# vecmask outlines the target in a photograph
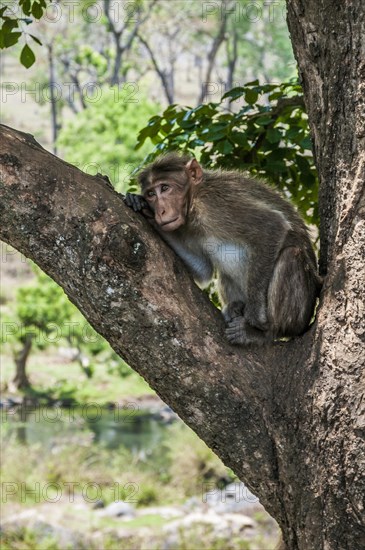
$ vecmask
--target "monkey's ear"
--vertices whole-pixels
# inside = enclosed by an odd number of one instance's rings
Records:
[[[193,158],[186,164],[186,168],[188,172],[193,183],[193,184],[197,185],[197,184],[201,183],[203,176],[203,171],[201,166],[198,161],[194,158]]]

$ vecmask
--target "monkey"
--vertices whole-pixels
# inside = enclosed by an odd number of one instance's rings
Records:
[[[231,344],[250,345],[262,345],[283,337],[293,337],[303,334],[309,326],[321,285],[316,258],[305,224],[293,206],[275,190],[260,180],[249,177],[238,171],[218,171],[204,170],[195,158],[173,152],[159,157],[152,163],[140,171],[138,177],[142,195],[127,193],[125,200],[126,204],[146,217],[162,237],[185,263],[199,286],[204,287],[216,276],[223,316],[226,322],[226,337]]]

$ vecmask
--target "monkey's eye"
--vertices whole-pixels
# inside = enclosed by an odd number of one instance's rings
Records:
[[[162,184],[161,187],[161,192],[163,192],[169,189],[170,186],[167,184]]]
[[[153,198],[151,197],[155,196],[155,192],[151,190],[152,191],[148,191],[146,194],[147,199],[148,198]]]

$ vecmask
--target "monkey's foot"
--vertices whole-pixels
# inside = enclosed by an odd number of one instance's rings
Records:
[[[225,332],[228,340],[231,344],[248,345],[252,344],[257,345],[262,345],[266,343],[269,339],[267,331],[263,331],[253,327],[249,325],[244,317],[237,317],[228,322]]]
[[[222,309],[222,313],[224,318],[227,323],[229,323],[235,319],[236,318],[240,318],[242,317],[244,313],[245,305],[243,301],[236,301],[229,303]]]

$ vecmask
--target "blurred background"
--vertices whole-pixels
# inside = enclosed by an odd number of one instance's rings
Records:
[[[133,172],[145,162],[171,147],[195,154],[206,166],[239,168],[266,178],[294,202],[316,234],[318,182],[313,163],[306,115],[285,19],[285,2],[280,0],[251,1],[241,0],[134,0],[72,1],[21,0],[1,3],[1,123],[32,134],[43,147],[90,174],[103,173],[121,193],[134,188]],[[1,246],[1,341],[2,549],[223,549],[269,550],[275,546],[278,528],[256,498],[180,420],[91,327],[52,279],[4,242]]]

